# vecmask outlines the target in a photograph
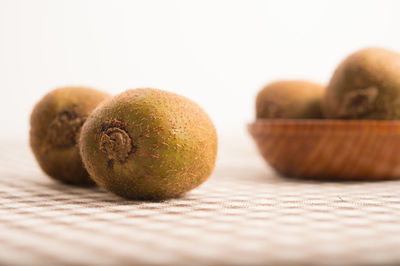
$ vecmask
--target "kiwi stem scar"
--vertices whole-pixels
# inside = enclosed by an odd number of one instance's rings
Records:
[[[102,132],[100,143],[100,148],[107,156],[109,160],[114,160],[122,163],[126,161],[130,153],[135,151],[135,147],[132,144],[132,140],[126,131],[120,128],[116,127],[111,127],[113,128],[109,128]]]
[[[62,148],[65,148],[73,146],[76,144],[76,136],[85,119],[83,119],[77,115],[74,111],[68,110],[62,110],[50,124],[48,130],[48,135],[49,139],[54,146]]]
[[[339,114],[343,117],[351,117],[360,116],[366,114],[374,108],[376,99],[379,91],[376,87],[372,86],[362,90],[356,90],[348,92],[345,96],[343,102],[342,107],[339,111]]]

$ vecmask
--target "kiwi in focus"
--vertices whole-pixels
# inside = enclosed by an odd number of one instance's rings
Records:
[[[182,96],[162,90],[146,88],[129,90],[114,97],[103,104],[90,115],[83,127],[80,137],[80,150],[83,161],[92,178],[97,184],[105,189],[125,198],[145,200],[159,200],[176,197],[196,187],[205,181],[211,174],[214,168],[217,152],[217,135],[216,130],[209,116],[194,102]]]

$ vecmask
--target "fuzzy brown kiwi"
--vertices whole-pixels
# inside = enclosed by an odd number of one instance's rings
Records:
[[[83,127],[80,137],[80,151],[84,163],[93,180],[102,187],[122,197],[139,200],[159,200],[176,197],[196,187],[205,181],[211,174],[214,168],[217,152],[217,135],[216,130],[210,118],[196,103],[182,96],[162,90],[145,88],[129,90],[114,97],[103,104],[90,115]]]
[[[327,92],[324,101],[324,110],[327,117],[337,119],[359,119],[382,120],[391,120],[400,118],[400,54],[393,51],[381,48],[367,48],[355,52],[346,58],[336,69],[327,87]]]
[[[83,87],[64,87],[52,91],[43,97],[35,106],[31,115],[30,122],[30,142],[32,150],[40,166],[46,174],[55,179],[67,183],[77,185],[93,185],[94,183],[90,178],[82,163],[77,142],[79,133],[82,126],[88,116],[96,106],[110,96],[100,91]]]
[[[325,90],[324,86],[313,82],[298,80],[285,80],[281,81],[277,81],[269,84],[262,89],[258,94],[256,100],[256,118],[259,119],[318,119],[323,118],[322,109],[322,101]]]

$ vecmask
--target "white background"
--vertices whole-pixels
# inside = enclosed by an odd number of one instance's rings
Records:
[[[67,85],[83,85],[95,87],[115,94],[129,88],[154,87],[180,93],[198,102],[212,117],[221,135],[246,134],[246,124],[254,119],[254,100],[258,90],[266,83],[279,78],[298,78],[327,83],[336,65],[350,52],[368,46],[382,46],[400,51],[400,5],[395,1],[188,1],[30,1],[0,0],[0,137],[16,137],[27,138],[29,127],[29,115],[33,106],[45,93],[54,88]]]

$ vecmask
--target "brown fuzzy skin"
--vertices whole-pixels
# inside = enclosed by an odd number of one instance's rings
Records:
[[[324,102],[324,110],[327,117],[335,119],[359,119],[382,120],[391,120],[400,118],[400,54],[383,48],[368,48],[357,51],[349,56],[338,66],[333,75],[327,88],[327,92]]]
[[[94,111],[83,126],[80,138],[80,150],[83,161],[93,180],[100,186],[122,197],[139,200],[161,200],[178,196],[196,187],[205,181],[211,174],[214,168],[217,154],[217,135],[216,130],[210,118],[197,104],[182,96],[172,93],[156,89],[135,89],[127,91],[112,98]]]
[[[30,122],[30,142],[32,150],[40,166],[46,174],[55,179],[65,183],[84,186],[95,185],[84,168],[81,160],[77,143],[78,137],[81,127],[88,116],[96,106],[106,99],[110,97],[108,94],[97,90],[81,87],[66,87],[53,90],[42,98],[35,106],[31,115]]]
[[[307,81],[297,80],[293,80],[289,81],[285,80],[286,81],[279,81],[271,83],[264,87],[258,94],[256,100],[256,119],[319,119],[323,118],[322,109],[322,101],[325,90],[325,87],[319,84]]]

